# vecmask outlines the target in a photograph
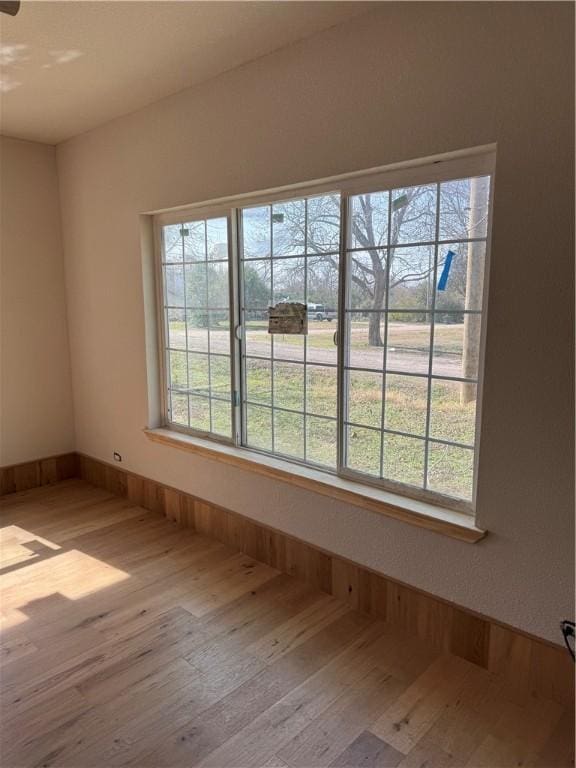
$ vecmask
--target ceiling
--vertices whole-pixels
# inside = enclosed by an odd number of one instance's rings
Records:
[[[240,65],[368,10],[370,2],[198,2],[189,0],[148,2],[116,0],[79,1],[23,0],[19,14],[14,17],[0,14],[0,131],[5,135],[54,144]]]

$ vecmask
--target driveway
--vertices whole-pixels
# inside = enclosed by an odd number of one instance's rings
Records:
[[[414,324],[413,332],[409,323],[401,325],[401,337],[397,346],[393,346],[395,333],[392,334],[391,344],[388,349],[388,369],[410,373],[428,373],[429,354],[421,325]],[[317,323],[309,328],[307,359],[309,363],[337,365],[337,349],[332,340],[337,325]],[[461,333],[461,326],[449,326],[451,334],[457,341],[446,345],[441,341],[441,350],[436,343],[433,370],[435,374],[456,377],[462,376],[461,348],[457,340]],[[367,347],[367,327],[354,328],[349,364],[354,367],[383,370],[383,348]],[[274,335],[274,357],[291,361],[302,361],[304,356],[303,338]],[[246,337],[246,353],[251,356],[269,358],[271,354],[270,336],[263,330],[248,331]],[[210,352],[226,354],[230,352],[230,338],[227,330],[210,329]],[[188,328],[189,351],[208,352],[208,335],[206,329]],[[174,341],[181,347],[185,344],[184,330],[173,334]]]

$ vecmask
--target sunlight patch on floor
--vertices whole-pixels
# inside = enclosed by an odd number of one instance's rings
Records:
[[[23,611],[29,603],[47,598],[56,591],[64,597],[71,600],[78,600],[129,579],[131,574],[76,549],[64,551],[56,544],[33,534],[29,534],[29,541],[23,541],[28,532],[21,529],[17,532],[20,540],[10,538],[7,546],[2,542],[1,584],[2,588],[1,610],[4,617],[10,616],[9,627],[20,623],[17,612]],[[20,550],[21,563],[16,562]],[[3,557],[7,549],[10,553],[7,558]],[[74,572],[74,579],[69,577]]]

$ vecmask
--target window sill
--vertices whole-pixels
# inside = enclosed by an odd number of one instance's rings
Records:
[[[247,470],[323,495],[420,527],[463,541],[474,543],[482,539],[487,533],[476,527],[471,516],[427,503],[402,497],[392,493],[321,472],[312,468],[298,465],[272,457],[265,457],[248,449],[221,444],[164,428],[144,429],[147,438],[151,441],[201,455],[207,458]]]

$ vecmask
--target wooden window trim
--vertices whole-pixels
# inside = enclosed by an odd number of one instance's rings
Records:
[[[154,443],[179,449],[246,470],[374,512],[419,527],[469,543],[475,543],[486,537],[486,532],[476,526],[472,516],[425,502],[397,495],[387,491],[355,482],[305,466],[258,453],[249,449],[222,444],[165,428],[144,429],[145,436]]]

